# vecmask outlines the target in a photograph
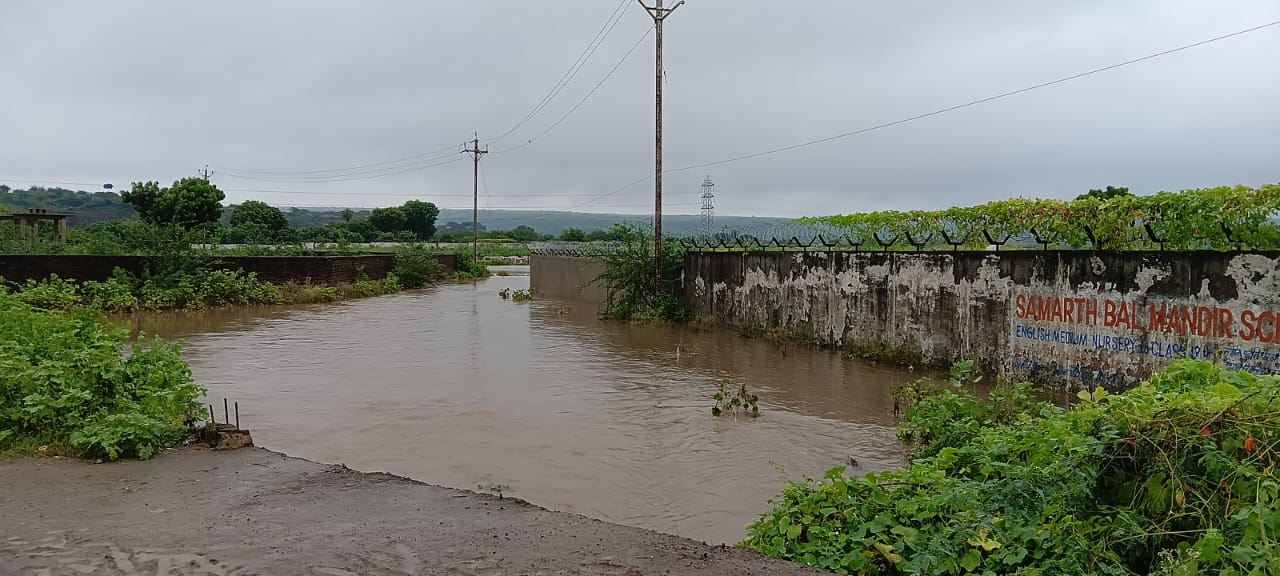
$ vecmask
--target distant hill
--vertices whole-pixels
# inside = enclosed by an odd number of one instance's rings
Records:
[[[69,224],[74,227],[83,227],[97,222],[125,220],[137,217],[133,207],[123,202],[116,192],[88,192],[57,188],[31,187],[23,191],[0,184],[0,205],[11,211],[24,211],[30,208],[43,208],[51,211],[72,213]],[[629,222],[644,224],[651,220],[650,216],[630,214],[601,214],[558,211],[480,210],[477,215],[484,230],[510,230],[520,226],[528,226],[542,234],[558,235],[567,228],[577,228],[587,232],[607,229],[618,223]],[[342,207],[304,209],[279,206],[285,213],[292,227],[307,228],[342,222]],[[743,230],[784,221],[780,218],[721,216],[715,219],[715,227]],[[700,215],[665,215],[663,221],[664,233],[681,234],[701,228]],[[437,224],[441,229],[450,222],[465,225],[469,231],[472,214],[471,210],[441,209]],[[352,208],[354,219],[369,216],[369,208]]]
[[[569,228],[577,228],[587,232],[595,230],[607,230],[615,224],[627,222],[646,224],[652,219],[648,216],[631,214],[602,214],[561,211],[478,210],[478,218],[482,230],[510,230],[520,226],[528,226],[543,234],[557,235]],[[281,206],[292,226],[300,228],[326,225],[342,221],[341,207],[300,209]],[[741,230],[749,230],[753,227],[779,223],[787,220],[782,218],[720,216],[715,219],[715,229],[724,227]],[[663,224],[665,233],[680,234],[701,228],[701,217],[696,215],[664,215]],[[473,212],[463,209],[441,209],[437,221],[437,228],[444,228],[451,222],[456,223],[469,230]],[[354,218],[368,217],[368,208],[352,208]]]
[[[607,229],[618,223],[627,222],[646,224],[652,220],[651,216],[628,214],[601,214],[558,211],[480,210],[478,216],[480,223],[490,230],[509,230],[521,225],[532,227],[540,233],[558,235],[568,228],[576,228],[586,231]],[[665,233],[679,234],[696,230],[701,227],[701,217],[696,215],[663,215],[663,228]],[[729,216],[723,216],[715,218],[715,229],[725,226],[731,229],[743,229],[780,222],[785,219]],[[472,215],[470,210],[441,209],[437,226],[442,226],[450,222],[470,224]]]
[[[0,184],[0,205],[12,212],[19,212],[35,208],[47,209],[52,212],[61,212],[73,214],[68,220],[69,225],[75,227],[84,227],[97,222],[125,220],[136,217],[133,207],[122,202],[119,194],[112,192],[88,192],[57,188],[31,187],[25,190],[14,189]]]

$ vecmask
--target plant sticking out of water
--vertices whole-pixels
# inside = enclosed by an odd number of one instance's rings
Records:
[[[557,309],[557,315],[567,315],[571,312],[571,308],[563,305],[560,305]]]
[[[499,498],[503,498],[504,492],[510,491],[510,485],[494,483],[492,484],[481,484],[477,486],[478,491],[485,493],[496,494]]]
[[[712,409],[712,415],[718,417],[727,413],[737,416],[738,412],[748,413],[753,417],[759,417],[758,396],[750,393],[747,389],[745,382],[740,384],[735,392],[729,379],[722,379],[718,385],[718,390],[713,397],[716,402]]]
[[[532,300],[535,291],[533,288],[516,290],[512,290],[509,288],[504,288],[499,291],[499,296],[504,300],[511,300],[515,302],[527,302]]]

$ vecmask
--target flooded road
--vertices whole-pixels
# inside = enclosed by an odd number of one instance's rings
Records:
[[[499,290],[528,288],[528,277],[515,275],[331,305],[144,315],[131,320],[147,333],[186,340],[184,355],[212,398],[240,401],[241,420],[260,446],[325,463],[342,463],[361,471],[384,471],[436,484],[474,490],[480,485],[506,485],[508,493],[542,506],[715,543],[734,543],[745,537],[744,525],[768,509],[767,500],[779,494],[786,478],[816,477],[855,456],[861,473],[901,465],[902,449],[895,439],[888,387],[915,378],[916,374],[841,360],[835,354],[740,338],[731,331],[624,325],[599,321],[589,306],[543,300],[520,304],[500,299]],[[761,418],[711,416],[712,395],[723,378],[746,385],[760,400]]]

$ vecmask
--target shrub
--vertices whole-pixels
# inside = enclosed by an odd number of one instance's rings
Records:
[[[460,280],[465,280],[488,277],[490,273],[487,266],[481,262],[476,261],[472,256],[469,250],[454,252],[457,256],[453,278]]]
[[[1068,410],[1032,399],[1030,386],[1006,387],[988,403],[979,402],[957,380],[922,395],[907,409],[904,433],[919,444],[908,468],[851,479],[841,467],[828,472],[822,481],[789,484],[772,510],[748,527],[747,545],[762,552],[843,573],[886,574],[1199,574],[1280,574],[1280,483],[1275,476],[1280,457],[1280,377],[1231,372],[1206,363],[1183,361],[1170,366],[1136,388],[1120,394],[1081,392],[1080,402]]]
[[[42,281],[28,280],[16,296],[17,300],[38,308],[50,310],[67,310],[79,304],[81,300],[75,282],[62,279],[55,274]]]
[[[443,268],[426,248],[419,246],[407,246],[397,250],[395,254],[395,267],[391,273],[402,287],[413,289],[420,288],[440,278],[443,273]]]
[[[681,321],[688,316],[676,292],[682,274],[684,252],[677,242],[669,241],[663,244],[663,276],[660,284],[655,277],[655,244],[652,232],[630,224],[614,225],[613,232],[621,241],[616,247],[601,254],[607,268],[595,281],[604,283],[607,289],[605,316],[613,319],[640,321]]]
[[[180,359],[178,344],[141,340],[127,355],[122,352],[129,331],[112,327],[97,313],[80,308],[69,314],[36,309],[12,295],[0,294],[0,452],[17,445],[69,443],[79,455],[90,458],[150,457],[157,450],[180,441],[201,413],[196,401],[205,391],[192,380],[188,366]]]
[[[103,311],[112,312],[126,312],[136,310],[141,306],[141,302],[135,294],[137,280],[121,268],[116,268],[112,277],[103,282],[89,281],[83,282],[80,288],[86,304]]]

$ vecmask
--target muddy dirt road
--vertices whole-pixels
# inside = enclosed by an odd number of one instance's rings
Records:
[[[488,575],[543,574],[547,575],[752,574],[815,574],[805,567],[765,558],[744,549],[713,547],[676,537],[547,510],[517,501],[435,487],[384,474],[365,474],[256,449],[222,452],[186,449],[166,452],[151,461],[94,465],[66,459],[31,459],[0,461],[0,576],[356,576],[433,574]]]

